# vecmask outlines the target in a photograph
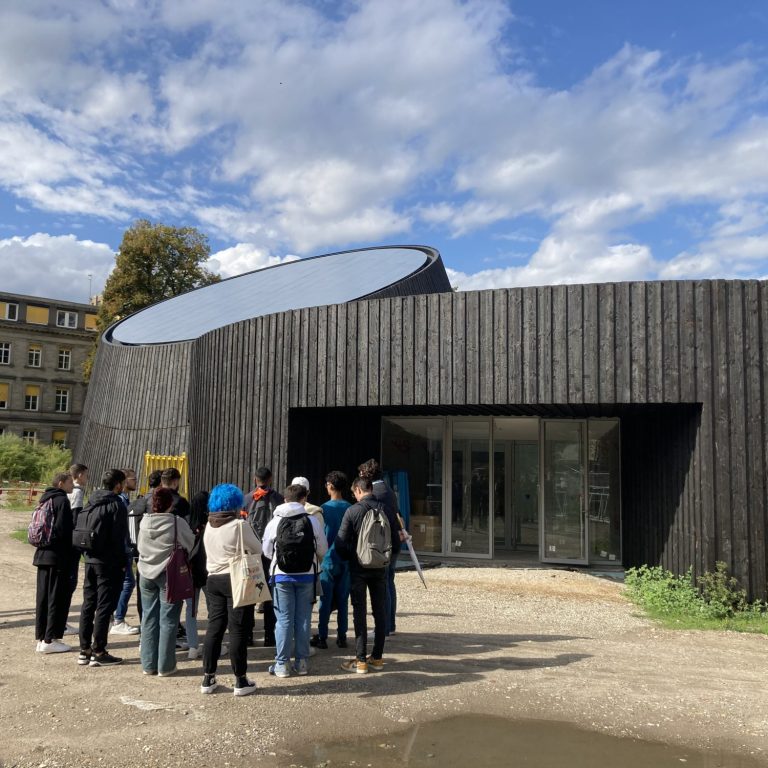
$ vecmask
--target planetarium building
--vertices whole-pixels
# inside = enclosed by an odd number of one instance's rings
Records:
[[[768,283],[753,281],[638,282],[454,292],[436,250],[416,245],[344,252],[291,262],[226,280],[149,307],[115,324],[101,338],[75,456],[97,475],[108,466],[141,466],[143,453],[188,454],[192,492],[226,481],[248,488],[257,465],[271,465],[278,488],[296,474],[309,477],[315,502],[323,502],[323,478],[331,468],[353,473],[363,459],[378,455],[399,495],[417,550],[443,557],[514,559],[518,555],[553,563],[634,565],[658,562],[677,572],[706,570],[722,559],[753,596],[766,597],[766,469]]]

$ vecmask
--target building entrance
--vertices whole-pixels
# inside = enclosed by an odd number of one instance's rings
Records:
[[[621,564],[620,447],[618,419],[542,419],[534,417],[393,417],[382,418],[382,462],[401,500],[417,550],[428,553],[484,558],[503,558],[526,552],[544,562],[583,564],[602,562]]]

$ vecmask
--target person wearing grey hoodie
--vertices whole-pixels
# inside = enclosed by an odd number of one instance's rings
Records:
[[[189,554],[194,544],[194,535],[185,520],[173,514],[171,510],[174,500],[173,493],[167,488],[159,488],[154,491],[151,502],[151,513],[143,515],[140,525],[138,539],[139,560],[138,567],[142,605],[141,636],[141,662],[144,675],[170,676],[176,672],[176,637],[183,601],[169,603],[166,599],[166,569],[177,542]]]

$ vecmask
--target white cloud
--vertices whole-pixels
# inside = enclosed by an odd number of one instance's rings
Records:
[[[654,279],[657,267],[648,246],[635,243],[608,244],[597,234],[581,234],[576,236],[552,235],[544,239],[539,248],[525,266],[484,270],[471,274],[448,270],[450,282],[460,290],[478,290],[494,288],[576,283],[611,282]]]
[[[378,242],[423,228],[460,237],[529,215],[548,230],[523,266],[462,276],[461,283],[523,284],[723,271],[766,270],[760,221],[768,207],[768,141],[763,62],[742,57],[727,63],[670,59],[661,53],[627,45],[568,90],[547,89],[505,46],[505,31],[516,22],[504,0],[365,0],[340,4],[300,3],[230,3],[224,13],[216,0],[115,0],[99,4],[68,2],[65,13],[53,0],[34,0],[0,14],[0,182],[26,207],[126,221],[138,215],[191,222],[236,245],[216,255],[227,274],[294,250],[303,254],[365,242]],[[671,207],[693,203],[721,209],[719,221],[664,267],[661,251],[631,230]]]
[[[114,253],[108,245],[87,240],[78,240],[74,235],[52,236],[48,234],[38,233],[25,238],[15,237],[0,240],[0,264],[2,276],[1,289],[16,293],[88,303],[90,286],[94,295],[101,292],[107,277],[114,265]],[[92,277],[90,284],[88,277],[90,273]]]
[[[206,267],[220,274],[223,278],[231,277],[252,271],[296,260],[299,257],[292,255],[287,255],[283,257],[274,256],[251,244],[245,243],[239,243],[235,246],[213,253]]]

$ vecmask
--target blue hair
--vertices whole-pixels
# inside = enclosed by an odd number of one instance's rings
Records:
[[[225,511],[240,510],[243,505],[244,498],[243,494],[239,488],[232,484],[219,484],[212,489],[208,500],[208,508],[211,513],[215,513]]]

